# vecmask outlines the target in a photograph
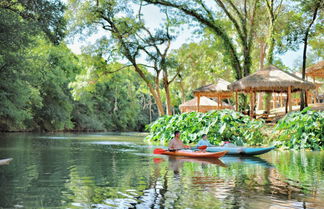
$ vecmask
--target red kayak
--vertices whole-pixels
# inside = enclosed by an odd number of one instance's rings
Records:
[[[156,154],[170,155],[175,156],[193,157],[200,158],[219,158],[223,156],[228,152],[226,151],[212,153],[208,152],[195,151],[197,152],[189,152],[184,150],[170,151],[162,149],[155,149],[153,153]]]

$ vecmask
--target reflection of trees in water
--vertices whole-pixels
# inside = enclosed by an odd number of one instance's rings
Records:
[[[6,149],[6,155],[12,157],[13,161],[10,166],[0,170],[0,207],[8,208],[19,207],[31,208],[50,207],[54,205],[58,207],[62,206],[61,191],[64,189],[63,184],[68,174],[68,169],[59,169],[60,165],[54,162],[61,162],[65,168],[68,162],[65,160],[69,158],[70,153],[59,149],[61,145],[57,141],[51,140],[31,139],[31,135],[15,135],[7,138],[3,137],[1,139],[1,143],[8,143],[7,146],[13,149]],[[51,146],[56,146],[58,149],[47,149]],[[71,143],[65,142],[65,146],[69,147]]]
[[[149,188],[154,188],[154,200],[151,206],[170,207],[173,205],[175,207],[182,205],[184,207],[186,203],[182,197],[192,200],[193,205],[195,198],[200,200],[204,197],[201,193],[206,192],[211,196],[210,201],[203,201],[205,205],[213,202],[215,205],[215,200],[223,200],[222,207],[231,208],[253,208],[257,204],[257,200],[269,196],[279,200],[300,199],[302,193],[309,193],[308,189],[297,182],[293,182],[283,177],[275,168],[271,167],[266,168],[255,166],[250,166],[239,164],[235,164],[230,168],[221,172],[215,172],[217,175],[209,175],[211,174],[209,165],[203,164],[188,163],[182,164],[171,158],[168,165],[156,166],[159,171],[160,177],[155,174],[154,182],[150,183]],[[264,203],[271,205],[271,200],[266,199]],[[163,175],[160,172],[163,166],[166,170]],[[168,173],[167,168],[174,172]],[[186,188],[192,190],[186,192]],[[291,204],[296,204],[293,200]],[[285,205],[289,206],[289,202]],[[218,170],[214,168],[214,171]]]
[[[159,207],[160,208],[184,208],[188,207],[199,208],[215,208],[218,204],[213,195],[212,195],[207,191],[201,191],[198,189],[192,189],[192,173],[187,173],[188,169],[194,172],[196,169],[189,164],[186,164],[191,167],[183,168],[185,163],[181,160],[172,158],[167,158],[169,159],[168,163],[158,165],[154,166],[155,171],[154,174],[155,178],[154,179],[147,190],[148,191],[153,188],[154,194],[151,193],[151,196],[155,197],[149,206],[148,204],[144,205],[149,208]],[[202,165],[198,164],[202,168],[207,166],[204,164]],[[143,205],[144,204],[139,204],[135,206]]]
[[[156,206],[162,208],[168,207],[172,208],[214,208],[220,206],[227,208],[253,208],[261,201],[264,205],[279,201],[288,207],[304,200],[307,207],[319,208],[324,204],[322,200],[324,189],[323,175],[324,165],[324,153],[312,154],[286,152],[274,157],[276,167],[267,167],[260,164],[248,164],[243,162],[233,162],[224,168],[207,161],[201,160],[201,162],[184,159],[153,164],[150,158],[119,151],[128,146],[95,146],[83,147],[79,144],[72,141],[38,140],[17,140],[5,142],[15,144],[10,146],[16,148],[1,154],[15,158],[11,165],[0,171],[0,206],[10,208],[13,203],[31,208],[50,207],[74,207],[70,204],[80,204],[86,207],[123,206],[132,208],[139,207],[148,208]]]

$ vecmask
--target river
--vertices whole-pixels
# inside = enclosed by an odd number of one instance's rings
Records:
[[[73,134],[69,133],[43,134],[19,133],[0,134],[0,159],[13,158],[9,165],[0,165],[0,208],[152,208],[245,208],[249,209],[260,208],[324,208],[324,152],[296,151],[275,151],[256,157],[224,157],[219,160],[209,160],[185,158],[175,158],[152,154],[153,150],[159,146],[151,146],[144,142],[144,136],[137,133],[125,133],[119,134],[105,133]]]

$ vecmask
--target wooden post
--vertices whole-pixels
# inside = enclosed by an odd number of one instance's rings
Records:
[[[235,95],[235,99],[236,111],[238,111],[239,110],[238,105],[238,93],[236,90]]]
[[[315,103],[319,103],[318,94],[318,88],[320,87],[316,86],[316,92],[315,99]]]
[[[276,107],[276,93],[273,93],[273,109],[277,108]]]
[[[250,117],[253,117],[253,109],[254,111],[253,105],[254,101],[253,94],[254,96],[252,89],[250,92]]]
[[[310,104],[310,98],[309,95],[310,97],[309,92],[307,89],[305,92],[306,102],[306,104]]]
[[[200,110],[200,94],[198,94],[197,97],[197,112],[201,111]]]
[[[288,112],[291,112],[292,110],[291,95],[291,85],[290,87],[289,85],[287,94],[288,106]]]
[[[256,96],[256,92],[253,92],[253,113],[255,109],[256,111],[256,107],[257,105],[256,104],[257,100],[256,102],[257,97]],[[256,113],[255,114],[256,116]]]
[[[316,104],[317,102],[318,90],[318,86],[317,86],[315,81],[315,77],[313,77],[313,82],[316,86],[316,88],[315,93],[313,90],[313,95],[314,99],[313,104]]]
[[[282,92],[280,92],[280,107],[283,107],[283,99]]]
[[[218,103],[218,109],[220,109],[220,97],[218,93],[217,97]]]
[[[221,103],[220,104],[222,110],[223,108],[222,97],[220,97],[220,101]]]
[[[288,111],[288,92],[287,90],[287,94],[285,102],[285,112],[287,115]]]

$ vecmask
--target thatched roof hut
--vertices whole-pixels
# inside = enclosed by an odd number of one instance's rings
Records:
[[[219,78],[217,80],[216,78],[216,83],[200,87],[194,90],[193,92],[195,96],[199,96],[216,97],[226,98],[230,98],[232,96],[232,92],[228,89],[229,82],[223,79]]]
[[[237,92],[241,91],[250,93],[251,98],[250,99],[251,104],[250,105],[250,113],[252,117],[254,114],[254,109],[256,96],[256,92],[287,92],[287,96],[286,111],[289,106],[289,111],[293,110],[292,109],[291,96],[291,92],[301,91],[302,90],[306,90],[306,92],[311,89],[315,89],[317,87],[313,83],[303,80],[297,76],[291,73],[286,72],[274,66],[269,66],[255,73],[241,79],[233,83],[228,86],[229,89],[236,92],[236,109],[238,106],[238,99]]]
[[[217,102],[208,98],[204,96],[200,97],[200,102],[199,111],[202,112],[207,112],[211,110],[215,110],[219,109],[219,105],[217,100]],[[198,99],[196,96],[194,99],[187,101],[179,106],[181,112],[187,112],[198,111],[198,107],[197,102],[198,104]],[[227,108],[229,109],[233,109],[233,107],[224,102],[223,102],[222,106]]]
[[[323,85],[324,83],[318,80],[316,80],[306,76],[305,80],[311,82],[317,86],[319,87]],[[294,73],[296,76],[302,79],[302,74],[299,72]]]
[[[286,72],[274,66],[269,66],[255,73],[241,79],[229,85],[228,88],[233,91],[256,92],[287,92],[289,87],[291,88],[291,92],[294,92],[304,90],[314,89],[316,87],[312,82],[304,81],[299,77],[291,73]]]
[[[216,78],[216,83],[203,86],[193,91],[194,95],[199,99],[197,101],[198,111],[200,111],[200,97],[205,96],[211,98],[217,98],[217,101],[222,101],[222,99],[224,99],[232,97],[233,93],[228,89],[229,82],[223,79],[219,78],[217,80]],[[223,102],[219,102],[218,105],[218,109],[228,108],[227,106],[223,106]]]
[[[320,78],[324,78],[324,60],[322,61],[321,61],[307,68],[306,69],[306,75],[314,78],[316,77]]]
[[[315,83],[316,88],[310,95],[310,97],[314,97],[312,98],[314,99],[310,98],[310,101],[314,101],[312,102],[315,103],[319,102],[319,100],[318,96],[320,87],[324,84],[324,83],[320,81],[315,79],[315,77],[312,77],[312,78],[308,76],[306,76],[305,80],[306,80],[313,83],[314,85]],[[302,78],[302,74],[300,72],[296,72],[295,75],[301,78]]]

